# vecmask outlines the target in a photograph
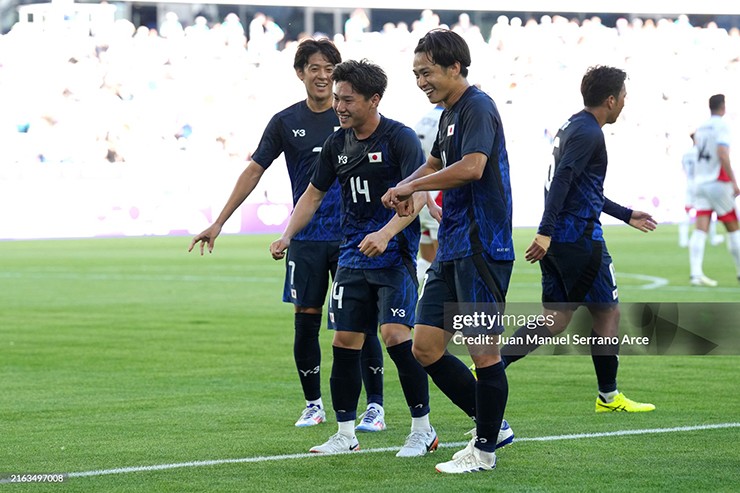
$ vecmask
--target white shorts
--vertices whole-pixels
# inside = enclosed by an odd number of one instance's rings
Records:
[[[433,240],[437,240],[438,236],[439,223],[431,216],[427,207],[426,206],[420,211],[419,215],[421,230],[420,244],[432,244]]]
[[[735,210],[735,199],[733,187],[730,182],[712,181],[695,185],[695,195],[694,206],[697,211],[712,211],[716,212],[719,218]]]

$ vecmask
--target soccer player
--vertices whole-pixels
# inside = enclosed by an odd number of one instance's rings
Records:
[[[249,164],[239,178],[226,204],[215,222],[208,228],[193,238],[189,251],[199,242],[202,256],[206,244],[210,253],[224,223],[252,192],[266,170],[280,154],[284,152],[295,204],[307,187],[318,153],[324,141],[340,124],[332,106],[332,87],[331,76],[335,65],[341,62],[341,55],[333,43],[327,39],[307,39],[298,46],[294,59],[294,71],[305,87],[307,98],[279,112],[271,119]],[[319,336],[323,307],[326,297],[330,275],[334,277],[337,266],[341,236],[338,210],[340,202],[339,185],[335,183],[312,221],[295,239],[287,257],[283,301],[294,304],[294,357],[306,403],[305,408],[294,426],[305,427],[325,422],[326,417],[322,400],[320,371],[321,355]],[[369,405],[358,427],[362,431],[379,431],[385,429],[383,402],[383,353],[377,336],[369,335],[363,349],[363,376]]]
[[[615,122],[624,106],[626,94],[625,82],[626,73],[618,68],[599,66],[589,69],[582,79],[581,88],[585,108],[569,118],[559,130],[554,140],[553,158],[545,188],[545,207],[537,234],[525,254],[525,259],[532,263],[541,261],[543,314],[551,323],[532,328],[522,327],[513,335],[513,340],[523,340],[534,331],[539,337],[548,337],[564,331],[579,305],[585,305],[593,319],[591,352],[598,385],[598,394],[595,405],[596,412],[624,411],[629,412],[642,412],[655,410],[654,404],[638,403],[627,398],[617,389],[618,345],[601,344],[605,338],[617,337],[620,313],[618,307],[618,293],[613,263],[606,246],[599,218],[602,211],[644,232],[655,230],[656,223],[648,213],[630,210],[607,199],[602,192],[607,166],[607,154],[602,126]],[[532,344],[527,346],[505,345],[501,352],[507,367],[538,346]]]
[[[419,87],[431,102],[444,107],[435,144],[425,164],[412,175],[387,191],[383,198],[384,205],[395,209],[399,215],[408,214],[420,191],[443,190],[444,206],[439,232],[439,247],[436,259],[429,269],[418,306],[413,345],[414,355],[441,391],[476,422],[475,436],[464,449],[454,454],[452,460],[435,465],[438,472],[459,473],[492,470],[496,464],[495,449],[512,441],[513,433],[503,419],[508,393],[508,384],[497,346],[482,347],[467,345],[477,372],[477,381],[466,365],[446,350],[454,332],[453,328],[444,322],[444,304],[449,303],[485,303],[502,311],[513,266],[512,207],[508,157],[502,123],[496,105],[488,95],[468,83],[467,76],[471,60],[469,48],[460,35],[448,30],[435,28],[420,39],[414,51],[413,71]],[[497,326],[489,333],[500,334],[503,327]]]
[[[331,454],[356,451],[360,447],[354,432],[357,404],[361,386],[360,369],[361,348],[366,337],[379,329],[387,350],[397,368],[402,388],[412,416],[411,431],[397,457],[422,456],[438,447],[437,436],[429,421],[429,393],[427,375],[412,354],[411,330],[418,291],[415,268],[415,261],[419,240],[419,224],[414,214],[403,218],[384,208],[380,198],[384,192],[417,169],[425,159],[414,130],[380,115],[378,107],[387,86],[387,76],[380,67],[365,60],[359,62],[350,60],[337,65],[332,76],[334,83],[334,107],[342,127],[327,139],[323,146],[311,182],[299,200],[283,235],[269,247],[274,259],[282,258],[286,249],[292,248],[292,240],[309,222],[337,178],[341,187],[343,240],[340,248],[339,265],[330,294],[329,317],[334,332],[331,384],[332,399],[339,430],[326,443],[311,448],[310,452]],[[419,197],[418,210],[426,203],[426,195]]]
[[[689,242],[691,286],[716,286],[718,282],[705,276],[703,270],[704,249],[712,214],[716,212],[718,221],[723,223],[728,233],[728,248],[735,263],[738,280],[740,281],[740,231],[738,231],[738,218],[735,206],[735,198],[740,192],[730,161],[730,131],[722,118],[725,113],[725,95],[717,94],[709,98],[710,119],[699,127],[695,133],[696,146],[699,151],[694,175],[696,216],[695,227]]]
[[[679,246],[686,249],[689,245],[690,234],[689,233],[692,216],[692,210],[695,214],[695,192],[694,175],[699,154],[695,139],[695,134],[691,132],[692,147],[686,151],[682,157],[682,167],[686,180],[685,215],[679,223]],[[716,234],[716,213],[711,213],[708,230],[708,235],[711,246],[720,245],[724,240],[724,236]],[[699,282],[698,285],[703,285]]]

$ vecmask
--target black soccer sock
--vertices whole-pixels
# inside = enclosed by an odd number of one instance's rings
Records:
[[[544,337],[551,337],[552,335],[548,329],[544,325],[538,324],[533,328],[530,328],[525,325],[520,327],[509,340],[518,341],[515,343],[507,343],[501,350],[501,356],[505,367],[507,367],[512,363],[522,358],[539,347],[541,345],[536,341]]]
[[[362,385],[361,374],[361,350],[333,347],[333,360],[330,384],[333,406],[338,422],[351,421],[355,420],[357,415],[356,411]]]
[[[476,414],[476,380],[469,368],[459,359],[447,351],[439,360],[424,368],[435,384],[451,401],[470,417],[474,419]]]
[[[320,399],[321,395],[321,382],[320,375],[321,353],[319,336],[322,314],[295,313],[294,324],[295,329],[294,346],[294,357],[305,399],[308,401]]]
[[[424,369],[415,358],[412,353],[412,341],[409,340],[394,346],[387,347],[387,351],[397,368],[402,389],[411,413],[412,417],[422,417],[430,413],[429,400],[429,391],[427,374]]]
[[[508,383],[503,363],[499,362],[491,366],[483,368],[476,368],[476,373],[478,378],[476,388],[476,403],[477,407],[476,424],[476,447],[487,452],[494,452],[499,432],[503,419],[508,396]]]
[[[608,393],[617,390],[617,376],[619,360],[618,358],[619,344],[597,344],[600,337],[596,332],[592,330],[591,335],[591,347],[592,359],[597,379],[599,393]]]
[[[377,334],[366,334],[365,341],[362,348],[361,359],[362,380],[364,384],[367,397],[367,404],[375,403],[383,407],[383,390],[384,380],[383,353],[380,341]]]

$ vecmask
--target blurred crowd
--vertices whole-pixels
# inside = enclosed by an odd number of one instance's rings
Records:
[[[60,24],[43,28],[36,23],[20,23],[0,39],[0,131],[2,162],[181,162],[214,163],[248,158],[271,114],[304,96],[291,65],[297,39],[288,39],[274,20],[260,13],[248,22],[231,13],[218,23],[199,17],[184,27],[175,13],[168,13],[158,30],[135,26],[127,20],[98,21],[86,31]],[[560,123],[583,106],[578,91],[580,78],[588,65],[613,64],[628,71],[628,102],[621,120],[608,135],[618,144],[609,148],[626,159],[652,165],[681,154],[689,145],[688,132],[707,115],[706,100],[715,92],[726,93],[730,120],[740,107],[740,31],[720,29],[714,24],[694,27],[686,15],[673,19],[619,19],[615,27],[605,27],[597,16],[583,21],[547,15],[535,20],[501,15],[491,29],[484,32],[464,13],[451,28],[464,35],[472,50],[470,80],[491,94],[502,112],[514,166],[526,168],[532,151],[546,146]],[[389,74],[390,84],[380,111],[411,126],[428,110],[429,102],[416,87],[411,69],[412,51],[420,35],[440,25],[439,16],[426,9],[412,25],[389,23],[372,33],[366,11],[357,8],[347,20],[344,33],[329,33],[346,58],[368,58],[382,65]]]

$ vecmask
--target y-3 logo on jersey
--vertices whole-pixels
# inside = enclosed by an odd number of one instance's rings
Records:
[[[339,155],[337,156],[338,160],[338,164],[342,165],[343,164],[347,164],[348,162],[348,156],[344,155]]]
[[[306,130],[304,129],[293,129],[292,131],[294,135],[294,137],[305,137],[306,135]]]

